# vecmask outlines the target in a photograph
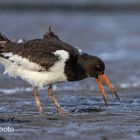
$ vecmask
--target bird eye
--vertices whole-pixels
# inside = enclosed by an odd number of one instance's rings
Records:
[[[100,71],[101,69],[102,71],[102,66],[100,65],[96,65],[96,69]]]

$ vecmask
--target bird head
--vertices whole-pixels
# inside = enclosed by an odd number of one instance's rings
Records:
[[[109,80],[105,73],[105,65],[103,61],[99,58],[95,56],[91,56],[87,54],[82,54],[81,57],[82,58],[78,61],[82,61],[80,63],[85,70],[87,77],[93,77],[95,78],[102,93],[103,98],[106,105],[107,105],[107,100],[105,95],[103,86],[102,85],[102,81],[106,84],[117,98],[120,101],[119,97],[116,92]]]

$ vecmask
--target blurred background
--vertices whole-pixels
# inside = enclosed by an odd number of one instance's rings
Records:
[[[99,90],[94,79],[86,79],[82,81],[71,83],[67,83],[55,85],[54,90],[59,99],[61,105],[71,112],[81,113],[79,108],[84,109],[85,113],[89,111],[95,115],[96,114],[92,108],[98,108],[99,113],[98,119],[104,114],[107,118],[101,118],[102,123],[95,123],[97,118],[92,117],[94,121],[87,125],[86,118],[84,124],[79,121],[79,128],[75,122],[72,124],[67,124],[60,126],[55,130],[53,126],[48,128],[43,128],[48,134],[50,139],[53,138],[51,134],[58,137],[58,135],[62,139],[69,138],[82,139],[89,138],[107,140],[113,136],[114,139],[128,139],[135,140],[140,139],[139,117],[140,105],[140,95],[139,91],[140,87],[140,14],[140,0],[61,0],[0,0],[0,32],[13,40],[17,40],[21,38],[28,40],[36,38],[42,38],[43,34],[48,31],[48,27],[51,26],[58,36],[64,41],[83,50],[91,55],[95,55],[103,59],[106,65],[106,73],[109,77],[110,80],[116,88],[122,100],[121,104],[112,97],[110,97],[110,91],[105,87],[107,93],[109,97],[110,105],[108,109],[102,110],[104,106],[101,95],[97,93]],[[1,75],[0,88],[1,96],[6,95],[5,100],[2,98],[1,105],[6,107],[0,107],[0,112],[5,113],[9,112],[12,113],[13,111],[5,101],[12,100],[8,97],[12,97],[13,104],[12,105],[14,109],[20,113],[23,112],[28,114],[30,108],[36,107],[30,93],[32,89],[30,85],[20,79],[17,80],[1,74],[5,70],[0,66]],[[33,128],[32,132],[37,126],[32,126],[26,130],[23,126],[20,130],[17,124],[18,132],[23,132],[24,128],[25,133]],[[46,106],[46,101],[44,99],[45,90],[41,90],[40,97],[43,101],[43,106]],[[113,118],[112,111],[116,116],[112,122],[109,120]],[[22,106],[27,106],[26,110],[22,110]],[[23,93],[26,95],[22,101]],[[15,95],[15,98],[9,95]],[[60,130],[59,127],[63,127]]]

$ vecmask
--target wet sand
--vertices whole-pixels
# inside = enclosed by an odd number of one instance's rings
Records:
[[[84,92],[75,92],[71,91],[55,92],[54,93],[61,105],[68,114],[63,116],[58,114],[55,108],[48,98],[45,99],[45,91],[41,91],[40,98],[44,112],[44,114],[39,114],[34,100],[30,92],[24,93],[19,94],[7,95],[0,94],[0,121],[1,127],[14,127],[14,132],[8,133],[0,133],[6,139],[12,140],[17,139],[35,139],[48,140],[55,139],[60,140],[73,139],[77,140],[80,139],[85,140],[83,139],[106,140],[119,140],[117,139],[138,140],[140,137],[140,120],[139,116],[140,106],[140,98],[137,98],[137,94],[138,90],[136,90],[134,95],[128,93],[131,89],[127,90],[118,91],[121,98],[121,102],[118,102],[110,93],[106,94],[109,96],[109,105],[107,108],[104,104],[102,99],[97,92],[88,92],[86,96]]]

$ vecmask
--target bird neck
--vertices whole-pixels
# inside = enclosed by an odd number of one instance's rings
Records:
[[[66,63],[65,69],[65,73],[67,77],[67,80],[70,81],[77,81],[82,80],[88,77],[87,75],[84,67],[81,63],[82,62],[78,60],[81,59],[81,56],[78,56],[77,58],[73,60],[70,58]]]

